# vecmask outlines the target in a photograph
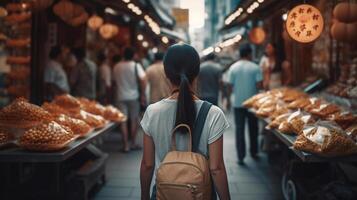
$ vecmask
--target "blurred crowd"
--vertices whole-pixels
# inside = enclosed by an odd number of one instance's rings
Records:
[[[75,48],[71,49],[65,46],[55,46],[50,50],[49,57],[44,73],[44,78],[46,90],[46,100],[51,100],[54,96],[65,93],[69,93],[73,95],[87,98],[92,100],[96,100],[103,104],[112,104],[118,107],[123,113],[129,117],[129,125],[121,128],[124,140],[124,152],[141,148],[136,142],[136,136],[140,114],[145,109],[147,105],[157,102],[171,95],[174,91],[171,90],[171,86],[165,75],[163,63],[164,53],[160,52],[155,53],[152,60],[144,59],[140,60],[137,55],[134,49],[129,47],[124,49],[120,54],[113,55],[106,51],[99,52],[96,56],[95,61],[91,60],[86,53],[86,49],[82,48]],[[220,104],[221,107],[228,111],[233,107],[240,107],[239,103],[231,103],[231,94],[242,97],[243,100],[257,91],[254,91],[246,97],[242,93],[250,87],[248,82],[244,82],[246,72],[239,72],[241,76],[239,84],[244,84],[234,86],[234,74],[232,70],[237,62],[235,61],[225,65],[218,56],[212,53],[202,58],[201,63],[200,72],[197,82],[196,95],[201,99],[216,105]],[[259,63],[259,73],[261,73],[262,79],[261,84],[257,88],[266,90],[290,84],[292,79],[290,63],[276,55],[274,45],[270,43],[266,45],[265,52]],[[251,56],[240,55],[240,59],[246,59],[251,60]]]

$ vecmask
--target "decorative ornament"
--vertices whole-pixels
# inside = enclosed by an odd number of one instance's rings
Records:
[[[35,11],[39,11],[44,10],[51,6],[53,2],[53,0],[33,0],[32,3],[32,9]]]
[[[346,23],[335,21],[331,27],[331,36],[335,39],[339,41],[346,42],[350,42],[355,43],[355,39],[357,34],[357,23]]]
[[[103,24],[103,19],[100,17],[96,15],[94,15],[90,17],[87,23],[88,27],[93,30],[95,31],[96,30],[102,26]]]
[[[99,28],[99,32],[101,36],[105,39],[110,39],[116,35],[117,34],[118,34],[119,29],[116,25],[108,23],[107,23],[103,25]]]
[[[307,4],[302,4],[295,7],[289,11],[287,20],[286,21],[286,29],[290,37],[295,40],[302,43],[307,43],[311,42],[315,40],[319,37],[323,30],[324,24],[323,17],[320,11],[315,7],[311,5]]]
[[[265,41],[266,37],[266,34],[263,28],[259,27],[256,27],[252,29],[249,33],[249,38],[252,43],[257,45],[261,44]]]
[[[0,7],[0,18],[6,17],[8,14],[7,10],[3,7]]]
[[[357,20],[357,4],[355,3],[348,2],[344,2],[338,4],[334,7],[333,14],[336,19],[341,22],[348,23],[356,22]]]

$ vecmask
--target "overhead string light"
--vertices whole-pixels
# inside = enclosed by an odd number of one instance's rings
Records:
[[[144,18],[147,23],[153,32],[158,35],[161,33],[161,30],[159,26],[150,16],[146,15],[145,14]]]
[[[243,10],[243,8],[239,7],[241,8],[239,8],[233,13],[229,16],[227,18],[225,21],[225,24],[228,25],[230,24],[237,18],[242,14]]]

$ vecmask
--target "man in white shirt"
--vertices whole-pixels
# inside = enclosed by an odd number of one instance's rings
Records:
[[[233,103],[235,117],[236,131],[236,142],[238,158],[239,164],[244,164],[243,160],[244,160],[246,154],[245,139],[245,121],[247,118],[248,122],[250,141],[250,153],[253,158],[257,158],[258,148],[258,122],[256,117],[245,108],[242,105],[243,102],[257,93],[259,88],[261,88],[263,79],[262,75],[262,71],[260,67],[256,64],[251,61],[251,55],[252,51],[250,45],[242,45],[240,48],[240,60],[235,63],[230,67],[229,72],[229,82],[232,86],[234,97],[234,105]]]
[[[68,93],[70,89],[67,76],[63,68],[61,63],[59,62],[61,54],[61,48],[58,46],[54,46],[51,50],[49,55],[50,59],[48,62],[46,68],[45,66],[44,79],[47,99],[49,100],[55,96],[56,95],[62,94],[64,93]]]
[[[140,148],[136,142],[136,138],[139,120],[138,119],[140,111],[140,103],[146,100],[144,94],[146,86],[146,76],[144,71],[141,65],[133,60],[135,54],[134,50],[130,48],[126,48],[124,51],[124,60],[118,63],[114,66],[113,73],[113,78],[116,88],[116,94],[115,101],[117,106],[126,116],[130,118],[129,124],[131,128],[130,132],[131,140],[131,144],[129,144],[128,134],[129,134],[128,128],[127,124],[122,124],[121,128],[123,135],[124,143],[124,147],[123,151],[127,153],[131,149],[135,150]]]

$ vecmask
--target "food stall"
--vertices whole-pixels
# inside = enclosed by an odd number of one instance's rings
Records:
[[[157,5],[149,1],[109,1],[97,0],[93,1],[79,0],[8,0],[0,2],[0,108],[0,180],[0,199],[88,199],[90,193],[96,185],[105,183],[105,165],[108,155],[94,145],[98,139],[126,120],[125,116],[117,109],[110,105],[103,105],[94,100],[90,100],[82,97],[74,97],[68,94],[58,95],[51,100],[46,102],[46,90],[44,82],[44,71],[48,58],[49,49],[56,45],[69,48],[82,47],[86,49],[90,58],[96,60],[94,55],[100,51],[109,51],[110,56],[120,52],[125,46],[134,46],[139,56],[143,56],[154,47],[158,49],[165,49],[168,45],[186,39],[171,30],[175,22],[171,16],[159,9]]]
[[[274,136],[273,151],[268,153],[268,159],[273,152],[278,159],[272,159],[272,164],[277,165],[282,174],[281,188],[285,199],[304,199],[321,197],[330,195],[338,199],[354,199],[356,195],[354,186],[357,181],[356,175],[357,163],[356,139],[357,129],[357,97],[355,92],[357,88],[356,43],[351,37],[357,33],[355,27],[357,19],[353,13],[357,10],[357,3],[350,1],[328,1],[320,0],[300,2],[296,1],[277,1],[252,0],[241,2],[234,11],[227,16],[221,34],[227,34],[232,28],[241,27],[247,29],[245,33],[239,35],[243,38],[238,43],[251,43],[254,51],[253,60],[257,62],[265,49],[263,45],[269,42],[278,43],[276,51],[285,55],[285,59],[290,63],[293,76],[292,84],[288,87],[273,89],[260,93],[245,102],[245,106],[260,119],[266,133]],[[342,196],[338,191],[344,191],[346,196]]]

